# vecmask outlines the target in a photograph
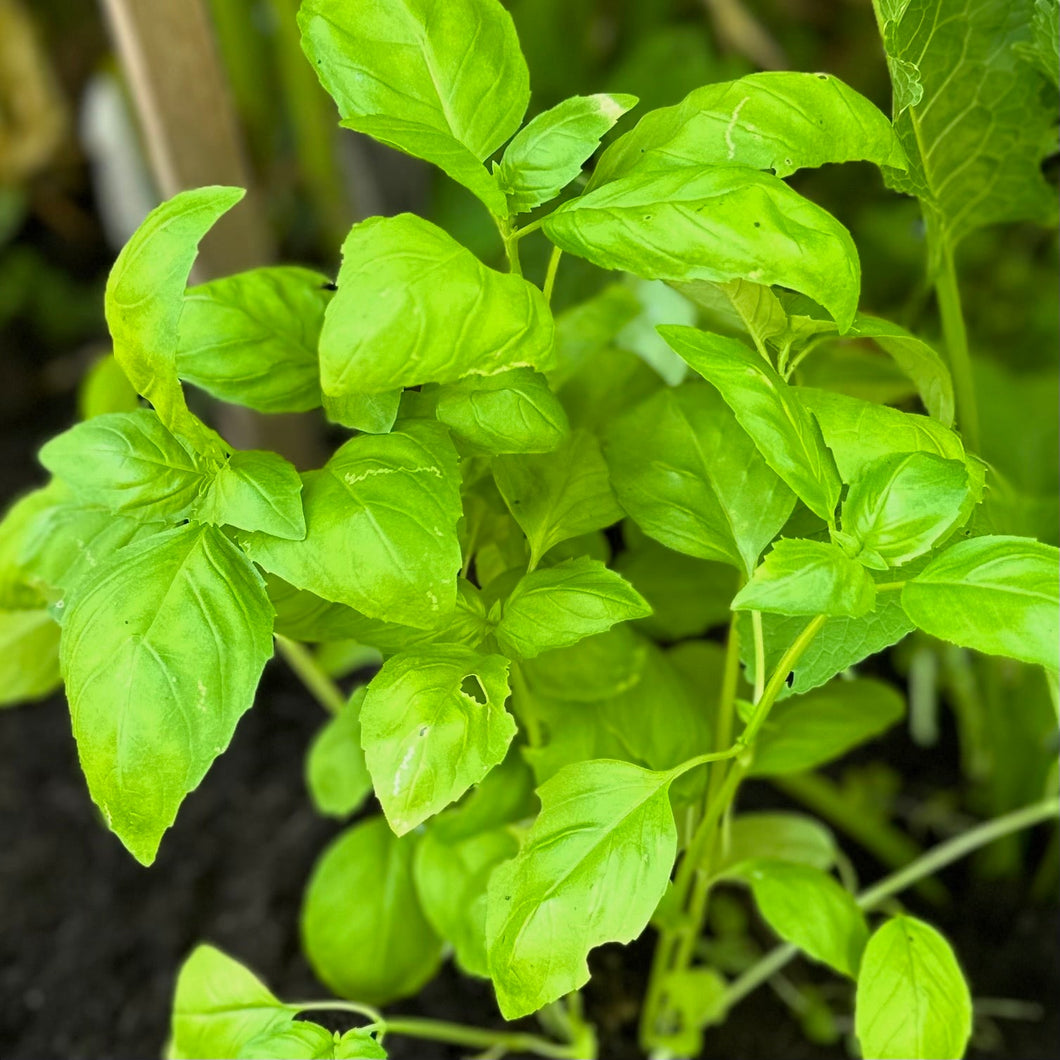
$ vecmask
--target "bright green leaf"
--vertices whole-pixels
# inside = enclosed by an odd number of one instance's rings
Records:
[[[626,324],[635,318],[641,310],[640,302],[633,290],[626,283],[615,283],[609,285],[597,294],[560,314],[555,320],[556,366],[549,374],[549,382],[557,389],[593,356],[608,346]]]
[[[96,361],[84,376],[78,390],[78,411],[80,419],[85,420],[107,413],[132,411],[139,406],[139,397],[113,354],[105,354]]]
[[[296,468],[273,451],[248,451],[235,451],[211,481],[195,512],[196,519],[220,525],[230,525],[246,531],[261,531],[283,539],[302,540],[307,533],[301,500],[302,482]]]
[[[17,499],[6,511],[0,523],[0,610],[20,610],[37,608],[44,602],[39,591],[32,584],[26,568],[27,549],[41,537],[39,528],[42,518],[62,501],[67,492],[62,483],[52,482]]]
[[[417,841],[415,837],[396,838],[382,817],[374,817],[347,829],[327,847],[316,865],[307,887],[302,912],[302,944],[312,967],[321,980],[339,996],[377,1005],[416,994],[438,969],[442,954],[442,944],[424,917],[412,880],[412,863]]]
[[[369,1031],[359,1028],[355,1028],[342,1035],[335,1045],[335,1060],[387,1060],[388,1054],[383,1047]]]
[[[30,610],[8,611],[0,610],[0,707],[42,698],[56,690],[61,684],[59,664],[59,627],[52,616],[45,610]]]
[[[371,394],[354,392],[335,397],[323,394],[323,408],[328,420],[354,430],[372,434],[382,434],[389,433],[398,417],[403,391],[399,388],[394,390]]]
[[[496,655],[485,655],[457,646],[425,646],[390,658],[369,684],[360,715],[365,760],[389,824],[399,836],[406,833],[456,799],[503,760],[516,729],[515,721],[503,708],[508,695],[508,660]]]
[[[676,831],[667,793],[672,774],[647,771],[631,764],[614,761],[594,761],[566,767],[538,790],[543,808],[517,857],[496,868],[490,881],[487,926],[489,965],[502,1014],[509,1020],[529,1014],[584,984],[590,977],[585,955],[594,947],[609,941],[629,942],[644,929],[665,891],[676,853]]]
[[[640,312],[619,331],[615,338],[616,345],[634,353],[652,368],[670,386],[678,386],[688,376],[688,366],[670,347],[656,330],[659,325],[693,325],[697,323],[698,313],[695,304],[672,285],[660,280],[646,280],[628,275],[627,282],[636,295],[640,304]]]
[[[858,980],[855,1010],[855,1030],[866,1060],[961,1060],[972,1032],[972,1003],[968,987],[950,945],[942,935],[925,922],[909,916],[896,916],[873,933],[864,951]]]
[[[726,847],[717,871],[722,872],[731,866],[754,859],[763,859],[806,865],[824,872],[832,867],[836,858],[837,848],[833,834],[817,820],[797,813],[775,812],[740,813],[734,816],[729,827]]]
[[[360,711],[367,691],[363,687],[354,692],[341,712],[326,723],[316,735],[309,749],[306,761],[306,783],[315,807],[321,814],[343,819],[355,813],[373,789],[361,744]]]
[[[335,1060],[335,1039],[332,1032],[315,1023],[300,1020],[278,1029],[269,1031],[250,1040],[238,1053],[237,1060]]]
[[[127,546],[107,560],[76,590],[66,614],[61,645],[62,666],[80,760],[92,796],[113,831],[140,862],[150,864],[185,795],[196,788],[215,758],[226,748],[240,716],[251,706],[261,672],[272,651],[272,613],[261,577],[237,548],[216,528],[187,525]]]
[[[541,694],[560,699],[593,702],[623,693],[641,682],[646,660],[647,644],[624,625],[581,641],[568,648],[554,650],[520,664],[520,669]]]

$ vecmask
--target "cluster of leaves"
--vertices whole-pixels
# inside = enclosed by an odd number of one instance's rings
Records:
[[[302,936],[315,971],[338,995],[372,1006],[418,992],[450,950],[465,973],[491,978],[506,1019],[534,1013],[586,983],[590,949],[687,915],[672,902],[674,861],[726,813],[740,778],[804,772],[837,757],[898,721],[905,703],[888,685],[846,672],[916,628],[957,645],[1057,670],[1057,549],[989,527],[978,513],[990,470],[961,440],[950,370],[931,345],[902,327],[858,312],[861,263],[843,224],[784,181],[800,169],[867,159],[922,202],[943,263],[974,224],[1052,211],[1037,169],[1041,130],[1025,113],[1040,81],[1038,36],[995,55],[993,21],[956,20],[968,54],[986,55],[974,92],[991,93],[1016,69],[1020,136],[970,156],[993,175],[981,181],[963,155],[1001,104],[977,109],[938,83],[953,41],[920,35],[943,0],[877,3],[895,81],[897,125],[834,76],[766,72],[700,88],[611,141],[582,188],[571,185],[634,98],[604,95],[571,98],[523,125],[530,82],[511,20],[497,0],[302,2],[303,47],[348,126],[438,166],[482,201],[504,239],[511,271],[490,269],[442,229],[414,215],[368,219],[351,228],[336,279],[291,266],[254,270],[185,290],[199,240],[242,193],[225,187],[184,192],[154,210],[119,256],[105,294],[116,367],[132,387],[132,406],[91,416],[42,448],[51,483],[17,503],[0,528],[2,637],[20,668],[14,699],[44,694],[62,675],[88,789],[115,834],[144,864],[251,704],[275,635],[310,645],[352,641],[379,651],[383,665],[323,729],[308,758],[309,787],[321,811],[345,819],[374,792],[383,813],[346,829],[323,854],[306,891]],[[894,916],[871,933],[857,901],[831,874],[837,854],[825,828],[797,815],[733,814],[712,879],[748,885],[762,916],[780,936],[857,983],[857,1031],[865,1056],[960,1056],[971,1028],[969,993],[946,941],[922,921]],[[172,1056],[385,1056],[376,1033],[337,1036],[305,1022],[215,950],[199,949],[185,966],[177,998]],[[188,408],[181,382],[264,413],[316,409],[352,434],[320,469],[301,473],[274,452],[235,450]],[[873,341],[915,385],[927,416],[796,383],[796,367],[836,335]],[[663,987],[671,1017],[649,1024],[645,1044],[691,1056],[701,1028],[725,1015],[725,982],[711,968],[676,967]],[[561,251],[630,275],[554,318],[549,303]],[[520,274],[519,241],[540,229],[556,249],[543,290]],[[697,637],[733,617],[728,651]]]

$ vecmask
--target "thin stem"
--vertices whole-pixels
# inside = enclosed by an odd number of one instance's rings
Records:
[[[482,1049],[500,1048],[507,1052],[520,1052],[563,1060],[584,1060],[575,1056],[573,1046],[554,1042],[528,1033],[495,1031],[443,1021],[413,1017],[398,1017],[385,1020],[384,1032]]]
[[[531,233],[540,229],[547,218],[543,217],[521,228],[513,230],[511,234],[512,239],[516,242]]]
[[[371,1024],[380,1026],[387,1022],[380,1011],[371,1006],[349,1001],[339,1000],[322,1000],[318,1001],[292,1002],[283,1007],[293,1012],[322,1011],[342,1011],[360,1015],[369,1020]]]
[[[345,708],[346,698],[342,691],[321,668],[309,650],[304,645],[276,633],[275,639],[278,650],[303,684],[325,710],[332,714],[338,714]]]
[[[763,623],[761,611],[752,609],[751,613],[754,641],[755,669],[755,679],[753,701],[756,705],[760,701],[764,693],[765,679],[765,656]]]
[[[543,291],[546,301],[550,303],[554,289],[558,267],[563,252],[558,246],[554,246],[549,261],[543,287]]]
[[[510,272],[517,275],[522,275],[522,270],[518,247],[518,233],[512,230],[510,222],[493,214],[493,219],[502,241]]]
[[[897,893],[998,839],[1028,827],[1057,817],[1060,812],[1060,800],[1046,799],[987,822],[941,844],[901,870],[887,877],[857,897],[856,902],[863,910],[870,910]],[[792,945],[783,945],[773,950],[731,983],[722,998],[722,1009],[730,1009],[788,963],[800,951]]]
[[[943,335],[954,385],[958,422],[967,448],[979,452],[979,419],[974,380],[966,330],[952,249],[943,237],[940,241],[942,245],[938,254],[939,266],[935,278],[935,290],[943,331]]]

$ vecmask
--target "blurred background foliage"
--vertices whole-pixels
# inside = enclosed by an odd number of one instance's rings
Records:
[[[0,493],[4,501],[39,478],[32,456],[42,439],[74,418],[82,385],[81,408],[126,399],[106,369],[88,372],[108,350],[101,291],[114,254],[149,208],[161,198],[138,127],[131,85],[112,49],[100,5],[62,0],[0,0],[0,322],[2,470]],[[219,59],[238,117],[246,156],[279,257],[334,271],[341,241],[353,220],[411,208],[435,220],[491,264],[500,265],[501,245],[485,210],[466,191],[424,165],[338,128],[333,106],[300,53],[295,17],[298,0],[193,0],[208,7]],[[640,96],[639,112],[674,103],[696,86],[770,67],[834,72],[888,112],[891,92],[869,0],[508,0],[531,68],[531,115],[573,94],[615,90]],[[1028,534],[1055,545],[1058,538],[1058,266],[1056,234],[1027,225],[981,230],[963,245],[959,269],[979,385],[983,456],[997,471],[981,519],[994,532]],[[927,747],[939,738],[940,725],[956,723],[965,787],[958,804],[944,794],[935,811],[1000,814],[1037,796],[1055,755],[1056,692],[1039,671],[914,637],[899,648],[893,663],[910,678],[912,738]],[[924,273],[924,236],[916,203],[886,191],[878,172],[866,163],[797,174],[796,187],[831,211],[852,230],[864,265],[862,309],[895,320],[933,341],[940,337],[935,307]],[[885,359],[857,342],[835,341],[806,362],[801,381],[916,410],[916,395]],[[557,308],[589,296],[607,278],[581,261],[564,259]],[[1020,838],[984,854],[982,870],[1003,875],[1020,871]],[[879,816],[886,800],[856,767],[841,782],[850,801],[872,789],[866,805]],[[527,239],[524,260],[528,276],[543,276],[549,247],[539,234]]]

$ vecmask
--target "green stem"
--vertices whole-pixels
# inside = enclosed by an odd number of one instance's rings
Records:
[[[751,614],[754,642],[755,678],[753,702],[758,703],[764,694],[765,676],[765,662],[764,631],[761,611],[753,610]]]
[[[559,263],[562,256],[562,251],[558,246],[554,246],[549,261],[543,287],[543,292],[547,302],[551,303]]]
[[[953,253],[948,243],[943,240],[938,256],[939,266],[935,278],[935,289],[949,363],[953,379],[957,410],[957,420],[967,448],[979,452],[979,421],[974,379]]]
[[[341,690],[321,668],[309,650],[304,645],[276,633],[275,639],[278,650],[299,679],[325,710],[332,714],[338,714],[345,708],[346,698]]]
[[[342,1011],[362,1016],[370,1021],[372,1025],[381,1025],[387,1022],[380,1011],[371,1006],[343,1000],[324,1000],[320,1001],[292,1002],[283,1007],[294,1013],[313,1011]]]
[[[399,1017],[387,1020],[381,1028],[384,1032],[482,1049],[500,1048],[507,1052],[519,1052],[564,1060],[592,1060],[592,1058],[575,1057],[574,1046],[553,1042],[529,1033],[494,1031],[443,1021],[413,1017]]]
[[[859,895],[855,901],[865,911],[871,910],[890,897],[936,873],[943,868],[996,840],[1023,829],[1056,818],[1060,810],[1060,800],[1046,799],[987,822],[937,846],[906,867],[882,880]],[[795,946],[785,945],[773,950],[731,983],[722,998],[722,1008],[728,1010],[786,965],[799,951]]]

